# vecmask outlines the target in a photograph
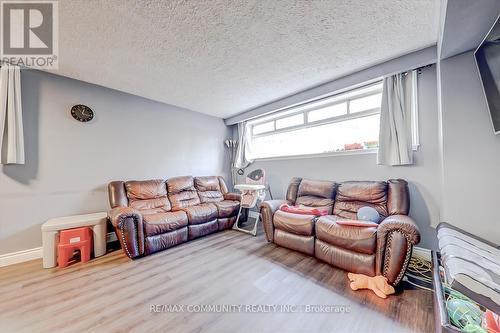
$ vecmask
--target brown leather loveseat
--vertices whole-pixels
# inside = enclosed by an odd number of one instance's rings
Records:
[[[113,181],[108,186],[109,199],[111,208],[108,215],[123,249],[126,255],[131,258],[147,255],[217,231],[232,228],[238,214],[240,203],[240,195],[235,193],[229,193],[223,178],[215,176],[207,177],[199,177],[186,176],[172,178],[165,181],[161,179],[140,181]]]
[[[351,272],[364,274],[369,276],[384,275],[390,284],[397,285],[402,278],[411,255],[412,247],[420,241],[420,234],[418,228],[411,218],[407,216],[410,204],[408,186],[406,181],[399,179],[393,179],[386,181],[350,181],[338,183],[331,181],[319,181],[297,178],[293,178],[288,188],[285,200],[270,200],[261,204],[262,219],[267,240],[281,246],[308,254],[337,267]],[[356,219],[358,209],[366,205],[377,210],[381,217],[380,226],[367,228],[339,226],[335,221],[339,219]],[[329,215],[316,218],[314,216],[293,214],[279,210],[280,205],[285,204],[327,208]]]

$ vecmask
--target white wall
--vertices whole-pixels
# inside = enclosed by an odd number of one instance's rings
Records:
[[[226,162],[223,141],[229,134],[223,120],[97,86],[37,71],[23,70],[22,75],[25,139],[28,162],[24,166],[14,165],[1,166],[0,179],[0,254],[41,246],[40,225],[46,220],[53,217],[107,210],[109,206],[106,185],[110,180],[133,179],[166,178],[181,175],[227,175],[225,168]],[[86,125],[72,119],[69,112],[72,105],[81,103],[90,106],[96,113],[96,120]]]
[[[269,183],[275,198],[283,198],[290,179],[295,176],[307,178],[341,181],[350,180],[386,180],[390,178],[403,178],[410,182],[411,209],[410,214],[416,221],[422,234],[421,246],[432,248],[436,246],[435,230],[430,226],[435,226],[439,221],[440,190],[439,167],[437,83],[436,82],[436,66],[424,69],[418,77],[419,90],[418,99],[419,106],[420,142],[421,146],[415,154],[415,164],[411,166],[394,167],[380,166],[376,164],[376,154],[338,156],[260,161],[253,164],[248,168],[247,172],[257,168],[262,168],[266,170]]]
[[[468,52],[440,61],[442,134],[443,166],[443,193],[442,220],[457,226],[497,244],[500,243],[500,216],[499,212],[500,200],[500,135],[494,135],[481,85],[472,52]]]

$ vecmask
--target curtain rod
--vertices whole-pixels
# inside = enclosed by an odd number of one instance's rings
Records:
[[[19,68],[24,70],[25,69],[30,69],[29,67],[22,65],[14,65],[10,63],[9,62],[4,60],[0,60],[0,68],[4,65],[6,64],[11,66],[15,66],[19,67]]]

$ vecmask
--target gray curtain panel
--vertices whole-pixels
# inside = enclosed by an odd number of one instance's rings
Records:
[[[377,160],[377,164],[393,166],[413,164],[412,143],[412,108],[416,107],[415,103],[416,93],[416,70],[411,72],[398,74],[386,77],[383,82],[383,94],[382,99],[380,123],[379,146]]]
[[[236,152],[235,160],[234,164],[235,168],[241,169],[245,168],[250,165],[253,161],[248,156],[249,145],[250,135],[249,127],[246,122],[238,123],[238,144]]]
[[[24,142],[21,97],[21,90],[20,67],[4,64],[0,69],[0,140],[1,164],[25,164]]]

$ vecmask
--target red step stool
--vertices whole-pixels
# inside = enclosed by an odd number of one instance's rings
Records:
[[[61,268],[68,266],[69,262],[72,258],[75,250],[79,250],[81,258],[81,262],[86,262],[90,260],[90,251],[92,247],[92,230],[87,227],[80,227],[82,228],[77,228],[65,230],[60,231],[59,235],[58,254],[58,266]]]

